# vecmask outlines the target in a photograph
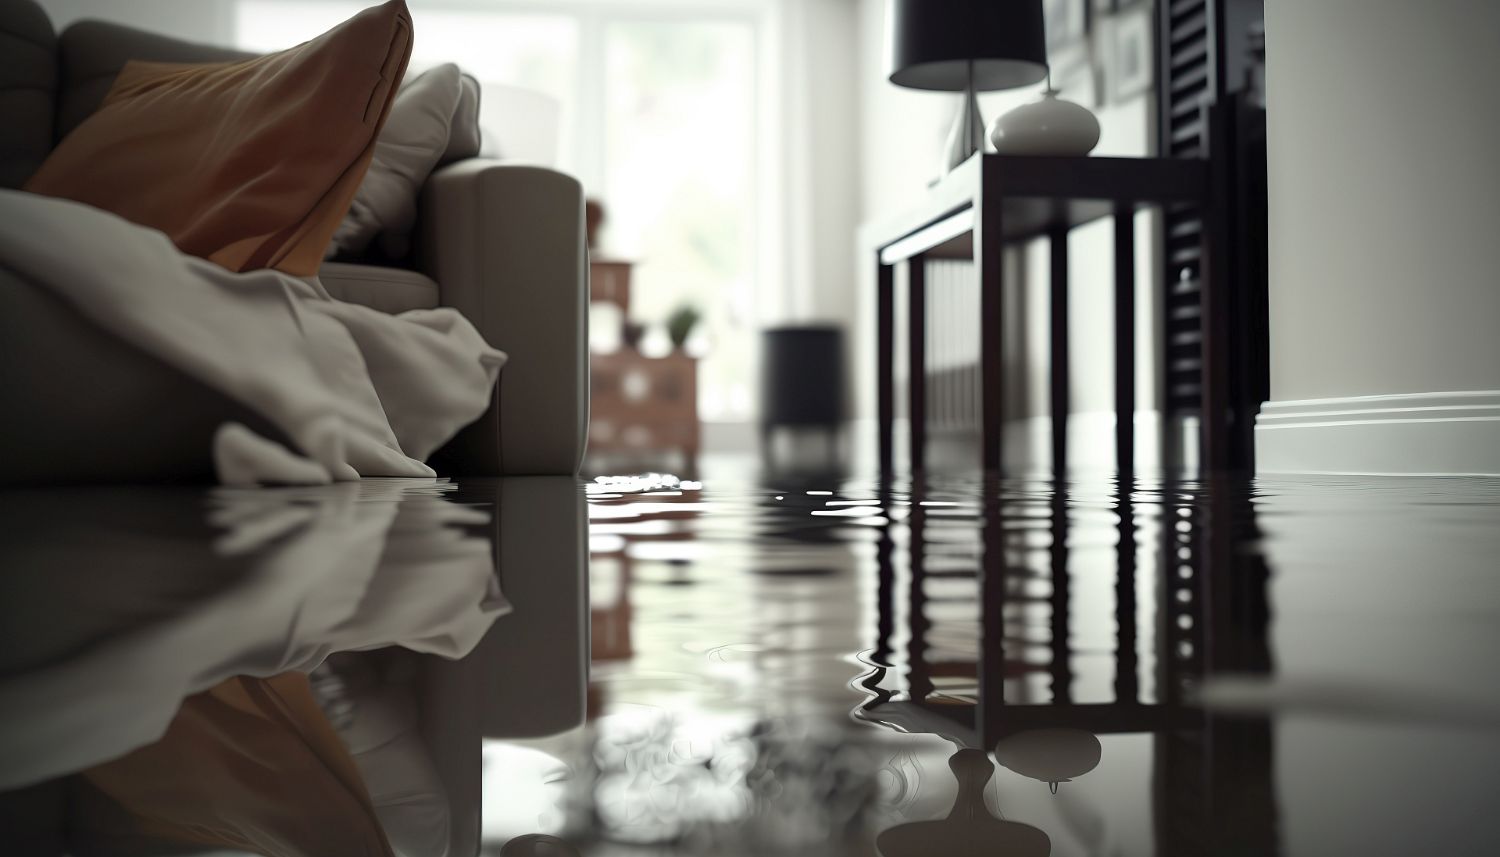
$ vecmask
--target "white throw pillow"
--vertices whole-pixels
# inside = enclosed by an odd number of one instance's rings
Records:
[[[384,253],[395,259],[407,255],[420,188],[450,147],[455,118],[465,104],[463,76],[456,64],[443,64],[410,79],[398,92],[385,124],[376,141],[373,160],[349,210],[334,235],[324,258],[355,256],[363,254],[378,234]],[[460,131],[458,141],[461,146],[468,131]]]
[[[450,125],[451,131],[447,149],[439,162],[440,166],[458,160],[480,156],[482,145],[480,123],[481,89],[477,79],[465,72],[461,77],[461,93]]]

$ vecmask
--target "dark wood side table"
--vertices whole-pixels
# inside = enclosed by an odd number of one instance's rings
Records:
[[[592,379],[589,446],[590,451],[635,453],[665,450],[680,450],[687,473],[695,472],[700,448],[700,425],[697,409],[697,358],[678,351],[659,357],[648,357],[629,347],[609,353],[591,354]]]
[[[929,258],[973,258],[980,288],[980,359],[982,459],[985,472],[1001,471],[1003,251],[1005,244],[1048,236],[1051,247],[1051,398],[1054,466],[1059,475],[1066,470],[1066,416],[1068,412],[1067,233],[1074,227],[1106,217],[1114,217],[1117,458],[1122,474],[1133,472],[1135,385],[1135,300],[1134,212],[1146,205],[1195,204],[1203,211],[1204,270],[1202,323],[1202,459],[1206,468],[1219,468],[1224,462],[1225,373],[1223,300],[1215,291],[1226,279],[1214,267],[1222,264],[1222,217],[1214,210],[1208,161],[1195,159],[974,155],[931,188],[919,206],[876,227],[879,462],[882,475],[893,473],[894,369],[893,347],[895,335],[894,266],[906,262],[909,272],[910,445],[913,471],[923,470],[926,439],[925,340],[925,261]]]
[[[697,359],[679,350],[662,357],[646,357],[629,342],[613,353],[591,353],[590,452],[637,452],[679,449],[687,473],[696,470],[700,444],[700,425],[697,408]],[[630,315],[632,262],[591,256],[590,263],[590,302],[614,304],[620,311],[622,341],[626,341],[624,326]]]

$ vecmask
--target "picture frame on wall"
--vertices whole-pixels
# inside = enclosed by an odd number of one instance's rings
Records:
[[[1061,92],[1065,86],[1077,87],[1080,80],[1091,79],[1094,65],[1089,47],[1086,42],[1080,42],[1050,53],[1049,60],[1050,79],[1053,89]]]
[[[1088,53],[1081,48],[1064,54],[1065,63],[1054,63],[1052,74],[1052,87],[1062,98],[1081,104],[1102,107],[1102,94],[1095,71],[1097,66],[1089,62]]]
[[[1084,41],[1088,26],[1090,4],[1095,0],[1043,0],[1044,17],[1049,61],[1052,54],[1056,52],[1062,52]]]
[[[1114,15],[1106,40],[1107,50],[1109,101],[1116,104],[1137,98],[1152,90],[1154,78],[1154,24],[1150,3],[1139,3]]]

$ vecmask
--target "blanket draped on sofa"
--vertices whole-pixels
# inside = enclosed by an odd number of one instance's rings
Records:
[[[267,270],[237,274],[179,252],[165,236],[84,204],[0,190],[0,272],[9,280],[0,299],[4,327],[0,398],[8,412],[0,477],[36,478],[52,466],[63,479],[140,478],[140,468],[103,466],[113,460],[163,461],[161,477],[191,474],[201,461],[225,484],[319,484],[368,476],[433,476],[423,460],[486,409],[506,355],[485,343],[473,327],[453,309],[441,308],[392,315],[331,299],[318,283]],[[70,411],[49,397],[109,397],[112,389],[174,390],[170,401],[147,399],[132,410],[94,409],[99,424],[85,427],[91,443],[78,443],[78,425],[47,425]],[[95,359],[81,375],[66,359],[73,354],[121,354],[132,359]],[[73,439],[77,457],[51,443],[53,431]],[[190,420],[213,427],[208,437],[179,429]],[[49,386],[44,360],[55,361],[60,378]],[[100,473],[80,472],[80,461],[94,462]],[[186,436],[182,449],[159,448]]]

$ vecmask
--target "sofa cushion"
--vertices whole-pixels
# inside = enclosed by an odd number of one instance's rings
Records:
[[[56,41],[48,16],[31,0],[8,0],[0,4],[0,118],[0,187],[18,188],[31,176],[46,158],[53,141],[53,109],[56,85]]]
[[[404,269],[347,263],[327,262],[321,268],[318,274],[319,280],[331,297],[393,314],[416,309],[429,309],[439,306],[439,287],[434,281],[420,273]]]
[[[298,276],[313,275],[366,170],[411,51],[412,23],[403,0],[393,0],[363,11],[319,37],[289,50],[241,62],[200,65],[129,62],[116,79],[103,106],[60,143],[24,189],[89,204],[165,233],[185,253],[204,258],[233,271],[273,268]]]
[[[58,40],[57,58],[58,88],[55,141],[63,138],[99,109],[118,75],[129,61],[176,63],[213,63],[242,61],[254,58],[256,54],[185,41],[122,25],[96,20],[83,20],[65,28]]]

